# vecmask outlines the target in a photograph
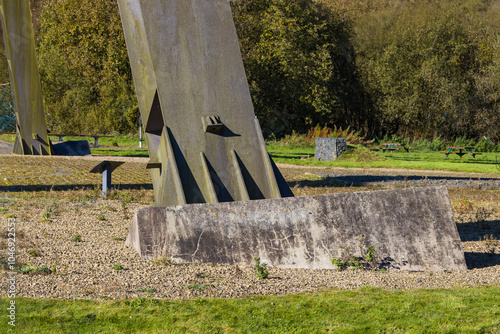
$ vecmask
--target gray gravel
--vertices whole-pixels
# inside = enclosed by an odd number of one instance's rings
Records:
[[[146,205],[132,204],[125,205],[119,200],[79,200],[52,206],[50,219],[42,218],[46,208],[26,207],[26,215],[21,219],[17,219],[17,261],[36,267],[45,266],[52,270],[52,274],[15,274],[18,296],[50,298],[118,299],[142,297],[167,298],[220,297],[242,298],[254,295],[274,295],[316,291],[354,289],[364,286],[373,286],[388,289],[398,289],[467,287],[500,284],[500,246],[496,240],[491,246],[479,240],[480,235],[499,227],[498,220],[488,219],[490,225],[478,232],[473,221],[460,215],[459,229],[469,268],[467,271],[452,272],[348,271],[339,272],[333,269],[325,270],[307,270],[270,268],[270,279],[258,280],[251,265],[243,266],[200,264],[177,265],[162,261],[154,262],[141,260],[135,251],[124,245],[131,221],[130,216],[135,209]],[[4,272],[1,278],[1,294],[6,296],[7,276]],[[1,226],[6,226],[7,220],[2,217]],[[81,241],[76,241],[75,235],[80,235]],[[116,270],[118,264],[123,270]]]

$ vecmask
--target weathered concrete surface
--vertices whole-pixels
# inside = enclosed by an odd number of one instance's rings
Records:
[[[29,0],[0,0],[0,16],[2,17],[6,54],[9,66],[13,97],[17,119],[16,140],[14,147],[14,153],[22,154],[49,155],[53,153],[49,138],[47,134],[41,87],[35,50],[35,42]]]
[[[287,197],[294,196],[271,160],[266,149],[259,123],[255,116],[233,20],[229,0],[118,0],[128,52],[151,161],[148,165],[152,174],[156,206],[198,203],[211,203]]]
[[[316,138],[315,153],[316,160],[321,161],[335,161],[343,152],[347,151],[347,143],[345,138],[321,137]]]
[[[152,207],[137,210],[126,243],[137,250],[143,259],[166,257],[178,262],[205,262],[235,264],[251,264],[254,257],[259,257],[273,266],[288,268],[334,268],[331,262],[332,257],[340,257],[340,247],[350,247],[355,256],[360,256],[370,247],[375,247],[377,262],[383,262],[390,267],[405,270],[465,270],[466,266],[459,236],[453,218],[448,192],[445,187],[434,187],[367,192],[345,193],[303,197],[211,204],[196,204],[167,207]],[[362,247],[358,247],[361,234],[365,235]]]

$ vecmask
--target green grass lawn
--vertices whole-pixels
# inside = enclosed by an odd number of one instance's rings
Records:
[[[280,163],[286,163],[299,165],[318,166],[372,168],[391,168],[410,169],[437,170],[461,172],[473,172],[489,174],[500,174],[500,153],[483,153],[475,158],[467,154],[460,159],[455,153],[446,158],[445,154],[437,152],[411,151],[408,154],[405,150],[384,153],[381,151],[371,151],[362,147],[351,148],[348,152],[344,154],[337,160],[333,162],[316,161],[314,155],[315,151],[315,147],[299,147],[275,145],[268,145],[267,148],[274,161]]]
[[[104,155],[117,156],[138,157],[148,157],[149,155],[148,150],[146,149],[129,149],[125,148],[125,149],[102,148],[98,148],[96,149],[91,149],[91,153],[94,155]]]
[[[143,299],[120,301],[49,300],[16,298],[16,328],[9,331],[20,333],[199,333],[363,333],[499,333],[500,326],[500,287],[485,287],[429,290],[391,291],[367,287],[356,291],[346,291],[280,296],[254,297],[247,299],[199,299],[182,301]],[[0,304],[2,310],[6,310],[9,300],[2,297]],[[3,316],[5,326],[8,318]]]
[[[408,169],[435,170],[461,172],[469,172],[489,174],[500,174],[500,153],[482,153],[474,158],[470,155],[466,155],[461,158],[455,154],[451,154],[446,158],[445,154],[437,152],[411,151],[407,153],[403,150],[393,152],[371,151],[363,147],[356,147],[351,149],[334,162],[316,161],[315,156],[315,147],[309,147],[285,146],[278,145],[267,145],[268,151],[275,162],[299,165],[314,166],[358,168],[385,168]],[[119,148],[99,148],[97,149],[92,149],[92,154],[105,155],[141,157],[148,157],[148,149]]]
[[[115,135],[117,136],[106,137],[102,137],[98,139],[98,143],[100,147],[133,148],[138,148],[139,144],[139,136]],[[73,141],[86,140],[93,145],[94,141],[93,137],[67,136],[63,137],[63,141]],[[0,134],[0,140],[8,142],[14,143],[16,138],[14,134]],[[49,138],[53,144],[59,142],[59,137],[49,135]],[[146,144],[144,140],[143,142],[144,148]]]
[[[454,154],[446,158],[444,154],[436,152],[412,151],[408,153],[403,150],[394,152],[370,151],[363,147],[351,148],[349,152],[343,155],[336,161],[332,162],[316,161],[314,156],[316,148],[273,144],[268,144],[267,148],[275,162],[299,165],[334,167],[383,168],[436,170],[460,172],[471,172],[489,174],[500,174],[500,153],[483,153],[475,158],[467,154],[461,158]],[[132,136],[116,136],[111,138],[99,138],[100,148],[90,150],[92,154],[121,156],[144,157],[149,156],[146,148],[138,149],[139,139]],[[65,137],[64,140],[87,140],[93,144],[94,139],[90,137]],[[15,135],[1,135],[0,140],[14,141]],[[58,139],[56,136],[51,138],[55,143]]]

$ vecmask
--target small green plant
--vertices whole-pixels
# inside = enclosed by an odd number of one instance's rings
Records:
[[[41,253],[39,249],[33,248],[35,249],[29,249],[26,253],[32,257],[37,257],[41,256]]]
[[[114,237],[113,240],[116,241],[122,241],[125,239],[118,237]]]
[[[350,255],[351,259],[348,263],[349,265],[352,269],[353,270],[359,269],[360,270],[364,269],[364,267],[362,263],[361,262],[360,258],[358,258],[352,255]]]
[[[82,238],[80,234],[76,234],[76,236],[75,234],[71,240],[72,241],[78,243],[78,242],[82,242]]]
[[[340,259],[336,258],[332,258],[331,260],[332,262],[336,267],[338,271],[342,271],[346,268],[347,264],[347,261]]]
[[[39,267],[34,267],[30,265],[24,265],[18,270],[23,274],[43,274],[47,275],[52,274],[52,270],[45,266]]]
[[[6,215],[5,218],[8,219],[14,219],[17,217],[15,215],[11,214],[10,215]]]
[[[217,287],[215,285],[211,284],[192,284],[187,286],[187,288],[191,290],[202,291],[203,291],[209,287],[217,289]]]
[[[152,264],[159,265],[164,265],[168,266],[177,265],[174,262],[166,257],[163,257],[153,261],[152,260]]]
[[[48,205],[47,205],[43,213],[42,214],[42,222],[47,222],[53,215],[57,214],[57,205],[56,203],[52,203]]]
[[[129,215],[127,204],[128,202],[126,200],[122,200],[121,202],[121,206],[124,217],[124,219],[128,219],[130,218]]]
[[[0,208],[0,212],[4,212],[4,213],[8,211],[8,208]]]
[[[147,287],[145,288],[140,288],[137,290],[138,292],[149,293],[156,293],[157,291],[157,289],[151,287]]]
[[[375,255],[376,249],[373,247],[369,247],[365,253],[360,257],[353,255],[349,247],[340,246],[341,252],[340,258],[332,258],[331,261],[336,267],[338,271],[342,271],[349,267],[353,270],[360,270],[367,269],[374,266],[372,265],[375,261]],[[361,234],[358,247],[361,249],[363,248],[364,235]]]
[[[480,242],[481,240],[484,244],[489,254],[494,254],[496,250],[496,246],[498,241],[496,239],[492,234],[488,236],[487,234],[482,237],[480,237]]]
[[[190,284],[192,285],[188,285],[188,288],[193,290],[202,291],[206,289],[207,285],[205,284]]]
[[[262,263],[261,265],[260,258],[256,257],[254,259],[255,262],[256,274],[259,279],[265,279],[268,277],[269,273],[268,268],[267,270],[267,265],[266,263]]]
[[[374,247],[369,247],[365,255],[364,256],[365,261],[367,262],[371,262],[375,261],[375,251],[376,251]]]
[[[42,222],[47,222],[50,218],[51,216],[50,211],[44,211],[42,214]]]
[[[124,268],[121,264],[117,264],[113,266],[113,269],[116,270],[124,270]]]
[[[100,222],[101,221],[105,221],[106,219],[104,215],[102,213],[99,217]]]

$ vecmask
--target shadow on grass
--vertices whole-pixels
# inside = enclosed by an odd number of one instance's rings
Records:
[[[473,241],[479,241],[483,239],[488,235],[493,235],[496,239],[500,238],[500,220],[486,220],[482,221],[463,223],[457,223],[457,228],[460,238],[462,242]]]
[[[291,187],[292,188],[296,186],[305,187],[346,187],[350,186],[350,185],[332,178],[325,178],[321,180],[301,180],[297,181],[287,182],[290,188]]]
[[[484,253],[478,253],[466,252],[464,253],[467,266],[468,269],[477,269],[490,267],[500,265],[500,254]]]
[[[500,178],[478,178],[452,177],[430,176],[422,176],[412,175],[408,176],[394,175],[345,175],[341,176],[327,176],[320,180],[302,180],[289,182],[290,187],[298,186],[319,187],[336,187],[355,186],[353,187],[380,185],[395,183],[402,186],[431,186],[446,185],[450,188],[466,187],[471,188],[500,188]],[[317,176],[322,176],[318,172]]]
[[[313,154],[307,155],[309,154],[299,153],[291,155],[272,154],[270,154],[271,158],[276,159],[282,159],[299,160],[303,160],[303,158],[308,158],[306,159],[314,158],[315,155]]]
[[[58,191],[81,190],[92,190],[97,186],[93,184],[79,184],[77,185],[20,185],[4,186],[0,186],[0,192],[13,192],[46,191]],[[152,184],[145,183],[141,184],[115,184],[110,188],[117,191],[122,190],[141,190],[145,189],[148,190],[153,189]],[[99,183],[98,187],[101,189],[101,185]]]
[[[438,162],[461,163],[469,164],[492,165],[496,165],[495,161],[491,160],[484,159],[470,158],[469,159],[465,158],[449,158],[445,159],[427,158],[423,159],[420,157],[410,157],[392,156],[391,159],[397,161],[418,162],[422,161],[429,162]]]
[[[436,176],[432,176],[410,175],[406,176],[402,175],[346,175],[342,176],[337,176],[332,178],[345,183],[352,183],[356,184],[380,182],[408,181],[417,181],[421,182],[430,181],[457,182],[488,182],[497,183],[497,185],[500,185],[500,178],[480,178],[458,177]]]
[[[468,242],[473,241],[483,243],[480,247],[484,247],[487,250],[491,250],[488,252],[465,252],[464,254],[468,269],[484,268],[494,266],[500,265],[500,254],[496,254],[500,248],[490,241],[483,239],[488,236],[493,236],[493,243],[500,235],[500,220],[491,220],[489,221],[485,220],[483,221],[464,223],[457,223],[457,229],[462,242]]]

